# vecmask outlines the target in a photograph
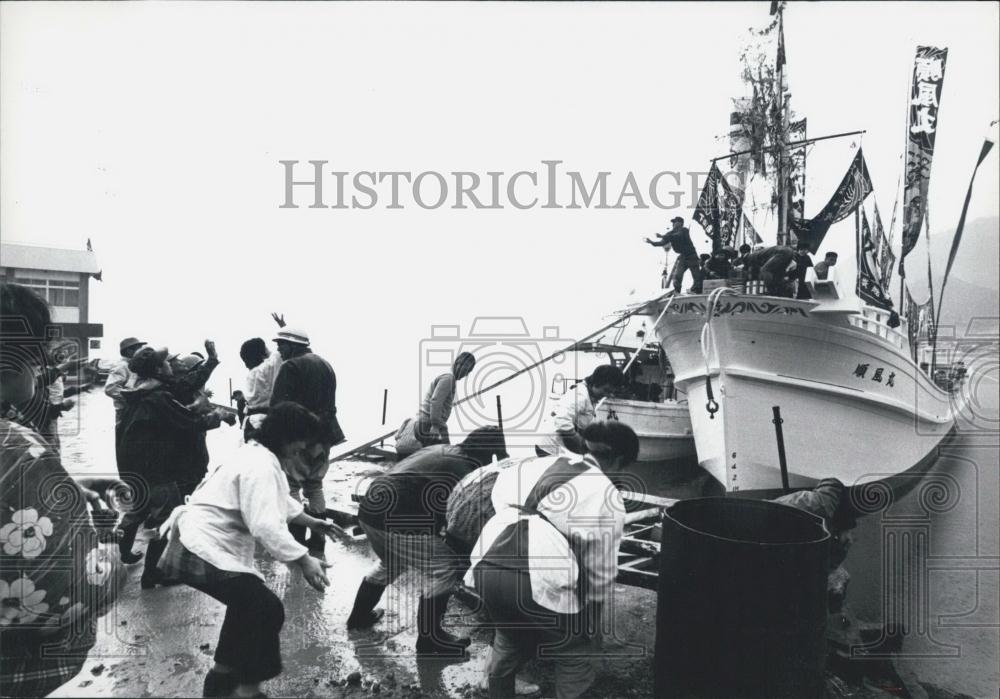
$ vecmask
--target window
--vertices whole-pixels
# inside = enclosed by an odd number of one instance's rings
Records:
[[[16,282],[30,288],[37,293],[52,306],[73,307],[79,307],[79,298],[80,286],[78,281],[66,281],[49,279],[29,278],[18,278]]]

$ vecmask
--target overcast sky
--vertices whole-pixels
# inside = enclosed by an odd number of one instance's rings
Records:
[[[215,386],[244,375],[236,352],[241,339],[273,331],[268,312],[278,310],[309,331],[338,372],[347,427],[378,418],[383,387],[391,390],[390,420],[411,410],[418,394],[419,343],[433,324],[469,324],[476,315],[523,316],[532,334],[557,324],[565,337],[580,337],[627,297],[658,286],[662,253],[641,243],[643,237],[668,226],[670,211],[581,209],[467,210],[418,208],[406,194],[403,209],[283,209],[283,160],[328,160],[328,170],[359,171],[544,171],[541,160],[559,160],[588,179],[608,170],[612,202],[630,170],[644,187],[657,171],[705,171],[710,157],[722,154],[742,38],[748,26],[766,24],[769,3],[592,4],[196,4],[174,3],[4,3],[0,8],[0,234],[7,240],[81,248],[90,237],[104,270],[104,282],[93,282],[93,321],[104,323],[108,348],[126,333],[188,351],[208,335],[217,338],[224,355]],[[794,3],[785,13],[789,76],[795,109],[809,118],[809,136],[866,128],[863,143],[883,217],[888,225],[901,166],[906,99],[916,44],[949,47],[931,189],[932,228],[953,228],[978,149],[999,102],[997,3]],[[850,161],[850,141],[811,150],[806,215],[816,214]],[[998,214],[996,155],[980,176],[970,217]],[[829,243],[843,252],[854,242],[834,236]],[[692,224],[697,244],[709,249],[700,229]],[[689,195],[677,213],[689,218]]]

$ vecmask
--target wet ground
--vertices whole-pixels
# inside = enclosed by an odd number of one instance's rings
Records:
[[[829,697],[997,697],[1000,684],[1000,513],[1000,462],[995,397],[990,398],[987,429],[972,430],[949,445],[926,478],[904,498],[879,505],[860,524],[847,566],[853,576],[847,600],[858,615],[871,623],[902,619],[908,627],[892,663],[907,680],[904,687],[892,677],[880,683],[849,671],[826,677]],[[372,631],[348,634],[344,626],[358,583],[374,559],[365,542],[328,542],[331,587],[322,595],[308,587],[297,573],[263,558],[259,562],[269,585],[284,602],[287,620],[281,636],[286,671],[264,687],[271,696],[332,697],[481,697],[477,687],[490,636],[473,611],[453,599],[447,624],[474,637],[468,661],[418,661],[414,655],[416,596],[406,577],[390,587],[383,602],[388,614]],[[82,672],[51,696],[200,696],[203,675],[210,666],[223,614],[222,604],[184,586],[141,591],[137,583],[141,564],[134,566],[114,610],[102,620],[99,640]],[[651,697],[656,593],[616,585],[613,612],[607,612],[604,651],[592,697]],[[73,474],[113,473],[113,428],[110,402],[101,393],[88,393],[63,424],[64,462]],[[327,488],[331,500],[348,504],[355,482],[373,466],[351,461],[331,470]],[[552,668],[542,661],[528,665],[524,677],[541,685],[543,696],[553,696]],[[238,432],[225,429],[212,433],[209,446],[216,460],[238,444]],[[660,477],[661,485],[685,479],[676,475]],[[849,664],[873,663],[859,658]]]
[[[304,583],[301,574],[263,556],[257,561],[270,587],[283,600],[287,617],[281,636],[285,672],[264,686],[270,696],[329,697],[376,695],[394,697],[456,697],[486,696],[477,689],[491,638],[474,611],[453,599],[446,624],[455,632],[467,633],[474,639],[467,660],[447,661],[417,659],[414,652],[416,605],[415,582],[405,576],[388,589],[382,603],[387,615],[372,631],[348,633],[344,625],[363,575],[376,560],[365,541],[327,542],[330,588],[320,594]],[[225,607],[202,593],[183,586],[140,590],[138,583],[142,563],[130,567],[130,575],[113,611],[100,621],[99,640],[82,672],[51,697],[85,696],[200,696],[204,674],[210,667]],[[618,616],[608,619],[604,647],[609,656],[593,696],[652,697],[652,658],[655,598],[654,592],[616,585]],[[63,425],[64,460],[72,473],[94,475],[113,458],[113,423],[105,396],[93,393],[80,396],[85,430],[76,430],[76,419]],[[327,477],[328,502],[349,506],[356,482],[379,467],[363,462],[343,462]],[[211,432],[209,445],[213,458],[221,458],[238,444],[236,430]],[[549,666],[534,662],[522,676],[543,686],[542,696],[554,695]]]

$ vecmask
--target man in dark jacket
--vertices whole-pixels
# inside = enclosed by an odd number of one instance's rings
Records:
[[[383,613],[374,609],[387,585],[393,582],[406,568],[414,568],[423,574],[425,586],[419,603],[417,653],[423,655],[461,655],[470,640],[456,637],[443,630],[442,623],[448,600],[465,567],[461,562],[465,555],[455,551],[446,540],[448,495],[460,480],[496,457],[502,459],[507,457],[501,432],[495,426],[476,429],[459,445],[435,445],[426,447],[397,463],[386,473],[374,479],[359,504],[359,521],[380,561],[364,578],[347,624],[349,629],[366,628],[377,622]]]
[[[666,234],[658,235],[659,240],[655,241],[647,238],[646,242],[655,247],[671,247],[678,256],[679,265],[674,274],[673,282],[675,293],[680,293],[685,269],[690,270],[693,278],[692,292],[701,294],[703,275],[700,260],[696,249],[692,243],[689,230],[683,225],[684,219],[680,217],[675,217],[671,220],[672,230]]]
[[[208,394],[204,391],[204,387],[219,362],[214,342],[206,339],[205,346],[208,355],[207,359],[195,354],[172,356],[167,359],[171,370],[171,375],[164,385],[177,402],[198,413],[209,413],[213,410],[208,401]],[[179,446],[188,457],[184,462],[178,465],[179,472],[177,480],[181,490],[181,497],[189,495],[205,476],[210,459],[206,439],[206,430],[186,432],[184,436],[188,443]],[[233,415],[220,413],[220,418],[230,424],[235,422]]]
[[[139,380],[134,389],[121,392],[126,405],[123,417],[120,450],[120,477],[133,487],[133,508],[123,516],[120,526],[123,534],[119,543],[122,561],[135,564],[142,556],[131,551],[139,526],[148,519],[154,526],[163,523],[176,506],[183,504],[181,491],[192,492],[190,464],[200,459],[198,444],[205,431],[219,426],[222,416],[216,411],[202,413],[196,412],[178,402],[168,388],[172,373],[165,350],[145,346],[129,362],[129,368]],[[156,566],[167,539],[154,539],[149,543],[141,583],[143,588],[153,587],[163,580]]]
[[[796,252],[789,246],[772,246],[755,251],[750,254],[747,265],[750,272],[750,279],[763,281],[767,295],[792,297],[792,282],[796,266]]]
[[[270,400],[271,407],[285,401],[298,403],[319,417],[326,430],[323,447],[304,462],[300,473],[286,473],[292,497],[299,498],[301,492],[307,499],[306,512],[314,517],[325,518],[326,504],[323,489],[323,480],[329,468],[329,450],[333,446],[346,440],[337,418],[336,393],[336,374],[328,362],[311,351],[308,334],[299,329],[283,327],[274,339],[282,362],[274,383]],[[323,558],[325,547],[325,536],[313,532],[306,542],[307,528],[289,525],[295,538],[308,546],[312,555]]]

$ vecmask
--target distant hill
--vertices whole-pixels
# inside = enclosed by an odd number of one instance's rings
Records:
[[[941,312],[941,326],[952,325],[960,338],[970,334],[980,335],[984,334],[995,335],[1000,331],[1000,297],[997,290],[995,276],[993,288],[971,284],[954,274],[948,282],[945,292],[944,302]],[[998,264],[995,256],[992,265],[995,275]]]
[[[948,283],[949,289],[956,278],[969,284],[997,291],[1000,272],[1000,217],[979,218],[966,223],[962,239],[952,272],[952,278]],[[932,249],[934,253],[933,268],[937,278],[943,275],[954,234],[954,229],[937,232],[932,235]]]
[[[967,222],[958,253],[945,290],[941,318],[941,325],[953,325],[960,336],[970,332],[970,323],[975,322],[975,334],[986,332],[994,334],[1000,330],[1000,254],[1000,217],[987,217]],[[953,231],[944,231],[932,236],[933,266],[938,284],[943,275],[953,238]]]

